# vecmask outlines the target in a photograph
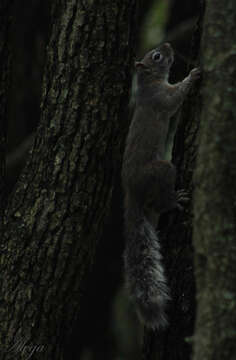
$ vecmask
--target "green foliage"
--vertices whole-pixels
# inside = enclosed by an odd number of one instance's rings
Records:
[[[142,51],[146,51],[146,49],[153,47],[160,43],[164,37],[164,33],[166,22],[168,18],[170,0],[160,0],[158,1],[154,1],[153,5],[148,12],[145,19],[142,32],[143,36],[141,41],[141,45]]]

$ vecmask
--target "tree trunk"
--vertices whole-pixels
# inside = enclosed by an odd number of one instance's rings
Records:
[[[4,347],[6,351],[1,353],[1,359],[10,359],[15,354],[18,359],[28,359],[33,345],[43,359],[64,359],[63,349],[78,313],[81,293],[85,285],[84,279],[92,262],[96,244],[99,239],[109,209],[114,180],[121,163],[121,150],[127,127],[125,114],[127,110],[128,92],[130,85],[130,72],[132,57],[132,45],[134,41],[136,0],[92,2],[55,0],[52,11],[52,32],[47,52],[41,109],[41,119],[31,155],[6,210],[5,236],[2,245],[1,267],[0,340],[0,350]]]
[[[236,0],[219,1],[207,0],[201,54],[202,52],[202,65],[204,72],[202,92],[203,98],[201,117],[200,142],[195,181],[196,185],[194,207],[194,236],[198,310],[196,323],[194,360],[223,359],[232,360],[236,358],[236,343],[235,339],[236,329],[236,218],[236,195],[235,191],[236,175],[236,107],[235,103],[236,93],[235,79],[236,75],[236,50],[235,46],[236,30]]]

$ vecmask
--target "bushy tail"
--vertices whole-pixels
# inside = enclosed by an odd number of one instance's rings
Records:
[[[166,281],[162,264],[162,257],[160,251],[160,246],[158,238],[154,228],[145,216],[143,210],[135,203],[126,204],[125,223],[126,247],[125,246],[124,259],[126,284],[132,300],[135,304],[138,315],[140,319],[147,327],[155,329],[165,327],[168,323],[165,311],[167,303],[170,298],[169,291]]]

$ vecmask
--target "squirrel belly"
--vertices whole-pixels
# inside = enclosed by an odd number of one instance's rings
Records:
[[[154,228],[147,218],[142,210],[137,203],[132,202],[130,198],[126,200],[125,225],[126,246],[124,254],[125,280],[127,289],[131,296],[132,301],[135,305],[138,316],[141,322],[146,326],[153,329],[164,328],[168,323],[165,311],[166,305],[170,299],[169,292],[162,264],[162,257],[160,251],[160,246],[158,238]]]

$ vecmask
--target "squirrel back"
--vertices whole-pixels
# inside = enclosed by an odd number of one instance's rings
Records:
[[[125,197],[124,207],[125,231],[126,242],[124,255],[125,278],[127,287],[140,319],[147,327],[155,329],[167,326],[167,318],[165,310],[170,297],[162,263],[162,257],[160,251],[160,245],[155,229],[159,215],[164,212],[179,207],[178,200],[178,195],[175,189],[175,168],[171,163],[165,160],[165,150],[171,117],[181,105],[193,82],[198,78],[200,73],[199,69],[193,69],[190,73],[182,82],[172,85],[168,82],[169,71],[174,59],[173,49],[170,44],[166,43],[147,53],[141,62],[136,62],[138,88],[136,98],[136,106],[126,143],[122,171],[122,180]]]

